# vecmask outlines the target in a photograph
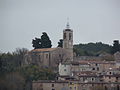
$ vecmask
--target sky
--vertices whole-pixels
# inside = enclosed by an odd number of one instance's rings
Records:
[[[0,52],[10,52],[15,51],[16,48],[26,48],[30,50],[32,50],[33,49],[32,44],[32,40],[36,37],[40,38],[42,34],[42,32],[47,32],[47,33],[50,38],[52,42],[53,47],[56,47],[59,40],[60,39],[62,38],[63,30],[64,29],[66,28],[67,18],[69,18],[70,28],[73,29],[74,40],[74,44],[94,42],[101,42],[112,45],[113,44],[113,40],[120,40],[120,0],[0,0]]]

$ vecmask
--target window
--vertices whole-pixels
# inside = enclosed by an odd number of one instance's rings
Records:
[[[66,71],[66,69],[63,70]]]
[[[60,57],[63,55],[59,54],[59,58]]]
[[[69,40],[71,40],[71,33],[69,33]]]
[[[97,63],[96,66],[98,65]]]
[[[92,78],[92,82],[94,79],[95,78]]]
[[[54,84],[52,84],[52,87],[54,87]]]
[[[64,39],[66,39],[66,33],[64,33]]]
[[[46,58],[48,58],[48,54],[46,54]]]
[[[111,74],[111,72],[108,73]]]
[[[95,70],[95,68],[91,69],[94,70]]]
[[[116,77],[116,80],[118,80],[118,77]]]
[[[99,67],[97,67],[97,71],[99,71]]]

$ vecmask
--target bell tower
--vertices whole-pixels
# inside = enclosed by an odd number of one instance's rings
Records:
[[[73,61],[73,30],[71,29],[70,28],[69,22],[67,22],[66,29],[63,30],[63,48],[67,50],[70,54],[70,61]]]

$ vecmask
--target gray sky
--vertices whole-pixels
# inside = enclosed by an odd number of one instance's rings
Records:
[[[113,40],[116,39],[120,40],[120,0],[0,0],[0,50],[1,52],[14,51],[16,47],[17,48],[23,48],[21,47],[28,48],[29,50],[33,49],[31,44],[32,40],[36,37],[40,37],[44,31],[47,32],[47,33],[52,41],[53,48],[54,47],[56,47],[59,40],[62,36],[63,29],[65,28],[67,21],[67,17],[69,17],[70,27],[73,29],[74,33],[74,44],[79,43],[98,42],[100,41],[104,43],[111,44],[112,44]]]

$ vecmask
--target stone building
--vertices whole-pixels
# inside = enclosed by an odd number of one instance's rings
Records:
[[[120,82],[120,68],[110,68],[108,71],[107,69],[103,76],[104,83],[105,82]]]
[[[56,81],[45,80],[41,81],[33,81],[32,86],[32,90],[120,90],[120,83],[116,82],[112,83],[113,82],[86,82],[82,83],[84,82],[74,81]]]
[[[55,68],[58,67],[59,63],[70,62],[73,60],[73,31],[69,28],[69,24],[68,23],[66,29],[63,30],[63,48],[57,48],[59,47],[55,48],[46,48],[38,49],[34,49],[27,53],[25,56],[24,64],[36,64],[43,67],[48,67],[53,69],[57,69]]]
[[[55,81],[45,80],[43,81],[34,81],[32,85],[33,89],[32,87],[32,90],[69,90],[68,81]]]
[[[91,66],[89,62],[83,62],[85,61],[81,62],[79,62],[75,61],[77,62],[74,61],[70,63],[72,64],[71,71],[74,72],[87,71],[91,71],[93,67]]]
[[[101,75],[97,74],[96,72],[88,71],[83,71],[81,72],[76,72],[75,76],[74,77],[78,80],[80,81],[78,82],[87,82],[85,83],[90,82],[101,82],[101,77],[102,79]]]
[[[67,63],[60,63],[59,66],[59,75],[62,76],[71,76],[71,64]]]
[[[78,72],[85,71],[89,71],[101,73],[109,69],[110,68],[116,68],[116,63],[113,61],[104,61],[90,60],[82,60],[80,61],[75,61],[71,62],[72,66],[71,68],[72,72]]]
[[[68,52],[62,48],[47,48],[43,49],[36,49],[32,50],[29,52],[28,53],[25,57],[25,64],[33,64],[37,65],[41,67],[49,67],[54,68],[58,66],[59,64],[59,62],[64,62],[69,60],[70,59],[69,56],[69,52]]]

